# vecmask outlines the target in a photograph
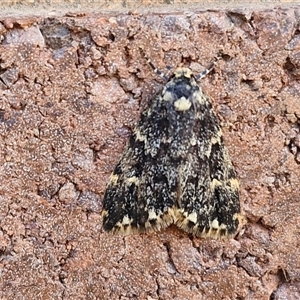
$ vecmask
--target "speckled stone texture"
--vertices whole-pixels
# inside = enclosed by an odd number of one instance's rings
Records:
[[[170,299],[275,300],[300,298],[300,228],[300,95],[300,8],[260,11],[213,11],[142,15],[137,13],[113,15],[74,14],[63,17],[0,18],[0,299]],[[138,46],[143,46],[147,54],[160,69],[167,70],[166,66],[176,67],[182,64],[189,67],[196,73],[201,72],[221,49],[225,53],[215,70],[199,83],[210,98],[223,126],[225,141],[237,171],[241,186],[241,205],[247,222],[236,238],[224,241],[195,238],[189,236],[175,227],[153,234],[122,237],[103,233],[101,216],[102,198],[107,180],[144,105],[165,83],[155,75],[139,52]]]

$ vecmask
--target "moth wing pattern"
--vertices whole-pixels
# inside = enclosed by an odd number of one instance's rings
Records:
[[[222,133],[217,117],[214,112],[208,98],[202,93],[195,95],[200,106],[197,112],[194,129],[191,135],[191,140],[195,142],[191,144],[186,159],[181,166],[180,196],[178,202],[178,207],[176,215],[176,225],[186,231],[194,235],[204,237],[214,237],[231,236],[238,230],[240,209],[239,198],[239,186],[234,169],[224,144]]]
[[[168,112],[159,94],[150,104],[148,108],[143,112],[139,121],[126,147],[120,160],[112,174],[105,193],[103,204],[104,208],[103,213],[103,218],[104,228],[109,231],[122,234],[127,234],[137,232],[158,230],[166,227],[170,224],[174,222],[174,213],[176,196],[177,178],[171,178],[176,172],[178,163],[171,162],[166,146],[168,138],[168,127],[164,123],[168,122]]]
[[[222,133],[218,119],[207,96],[203,93],[190,69],[186,68],[178,68],[160,93],[154,98],[143,112],[139,121],[131,136],[122,156],[111,176],[103,199],[103,225],[105,230],[115,233],[126,234],[137,232],[154,231],[164,228],[173,223],[184,230],[196,236],[215,238],[234,235],[238,229],[240,212],[238,185],[234,169],[224,145]]]

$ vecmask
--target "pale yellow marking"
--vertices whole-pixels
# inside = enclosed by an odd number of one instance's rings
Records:
[[[211,151],[211,146],[215,144],[221,144],[222,130],[220,129],[211,139],[211,143],[210,143],[208,148],[206,152],[205,150],[205,155],[208,157],[210,157]]]
[[[112,231],[114,234],[118,234],[123,235],[123,236],[132,234],[134,232],[132,227],[133,226],[129,225],[125,227],[121,222],[117,222],[115,226]]]
[[[115,174],[112,173],[110,176],[109,184],[116,185],[118,181],[119,176]]]
[[[150,221],[151,220],[157,220],[157,223],[154,225],[157,230],[160,230],[161,226],[160,224],[162,221],[155,212],[154,210],[149,210],[148,213],[148,219],[146,223],[145,224],[145,228],[150,231],[153,226]]]
[[[103,218],[108,216],[108,211],[107,210],[103,210],[102,212],[102,216]]]
[[[232,179],[229,179],[230,186],[236,190],[240,189],[239,188],[239,183],[237,179],[233,178],[230,178]],[[214,178],[211,183],[211,188],[214,189],[215,189],[216,186],[221,186],[222,184],[222,182]]]
[[[129,218],[128,214],[127,216],[126,214],[123,218],[122,222],[121,222],[123,226],[126,225],[130,225],[131,224],[133,219]]]
[[[192,78],[191,77],[193,73],[192,72],[189,68],[177,68],[174,73],[175,77],[177,78],[183,76],[188,78]]]
[[[226,229],[227,227],[223,222],[220,226],[220,229]]]
[[[194,96],[200,104],[204,104],[208,101],[207,100],[203,93],[202,92],[201,88],[199,86],[200,90],[196,93],[194,93]]]
[[[166,215],[164,217],[164,221],[168,223],[169,224],[175,223],[176,219],[177,219],[176,216],[176,212],[174,207],[170,207],[172,208],[168,208],[167,211]]]
[[[154,210],[150,210],[148,213],[148,219],[151,220],[158,219],[158,217]]]
[[[145,141],[146,140],[146,136],[142,135],[139,130],[135,130],[135,133],[134,131],[136,138],[136,140],[141,141]]]
[[[139,184],[139,180],[138,177],[134,176],[133,177],[127,178],[126,181],[128,183],[133,183],[137,185]]]
[[[214,178],[211,183],[211,189],[214,190],[216,186],[221,186],[222,184],[223,183],[218,180]]]
[[[229,180],[231,187],[232,187],[237,190],[239,189],[239,183],[237,179],[233,178]]]
[[[132,231],[131,222],[132,224],[133,219],[128,216],[129,215],[125,215],[121,221],[117,223],[116,224],[113,231],[116,233],[123,235],[129,235]]]
[[[219,227],[219,223],[218,219],[214,219],[211,223],[211,227],[215,229],[218,229]]]
[[[241,215],[239,213],[235,213],[233,216],[233,220],[239,219],[240,220]]]
[[[229,235],[227,230],[227,226],[223,223],[220,224],[217,218],[210,222],[209,226],[204,228],[199,232],[199,225],[197,222],[197,215],[194,211],[191,215],[181,209],[176,209],[176,215],[175,224],[180,228],[187,232],[199,237],[206,238],[212,238],[221,239],[228,238],[236,233]],[[238,213],[233,216],[233,220],[240,218]],[[189,221],[194,222],[196,226],[190,227]],[[221,182],[215,180],[213,185],[217,185]]]
[[[171,92],[167,91],[163,94],[163,100],[166,101],[172,101],[173,100],[173,96]]]
[[[181,97],[181,98],[177,100],[174,102],[174,106],[175,106],[177,110],[181,111],[185,111],[189,109],[190,108],[192,104],[190,100],[186,99],[185,97]]]
[[[187,218],[187,220],[195,224],[197,223],[197,214],[198,213],[194,212],[190,214],[189,214]]]
[[[211,138],[211,142],[212,144],[216,144],[221,143],[222,132],[221,129],[217,132],[217,134]]]
[[[220,225],[218,219],[214,219],[211,223],[210,225],[212,229],[215,229],[219,231],[223,229],[226,229],[227,227],[226,225],[222,223]]]
[[[127,215],[123,217],[123,220],[118,222],[114,227],[111,232],[115,234],[119,234],[125,236],[125,235],[141,233],[142,232],[151,232],[158,231],[167,227],[171,224],[175,222],[176,217],[175,219],[174,207],[172,207],[167,209],[164,213],[160,213],[159,215],[156,214],[154,210],[150,210],[148,220],[145,224],[145,228],[138,225],[138,227],[134,227],[131,225],[133,220]],[[152,225],[149,221],[155,219],[157,220],[156,224]]]
[[[226,238],[224,237],[228,236],[227,231],[227,227],[224,223],[220,224],[219,223],[217,219],[215,219],[211,222],[209,231],[205,234],[205,237],[222,238]],[[222,230],[226,230],[226,234],[222,236],[221,235],[221,231],[224,231]]]

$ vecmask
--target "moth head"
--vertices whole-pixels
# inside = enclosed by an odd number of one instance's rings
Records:
[[[181,77],[185,77],[191,79],[189,78],[194,77],[192,72],[189,68],[179,67],[181,68],[177,68],[174,72],[174,77],[177,78]]]

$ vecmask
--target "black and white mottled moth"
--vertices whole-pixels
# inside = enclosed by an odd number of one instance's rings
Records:
[[[105,230],[119,234],[127,234],[141,232],[157,231],[168,226],[173,223],[187,232],[196,236],[217,238],[234,235],[238,230],[240,219],[239,186],[234,169],[224,145],[220,124],[208,98],[202,91],[196,81],[211,71],[216,63],[217,58],[208,69],[196,78],[188,68],[177,68],[163,89],[149,104],[147,108],[143,111],[136,127],[132,134],[121,158],[110,177],[103,200],[103,226]],[[159,75],[165,78],[164,74],[156,70],[149,60],[150,65],[154,68]]]

